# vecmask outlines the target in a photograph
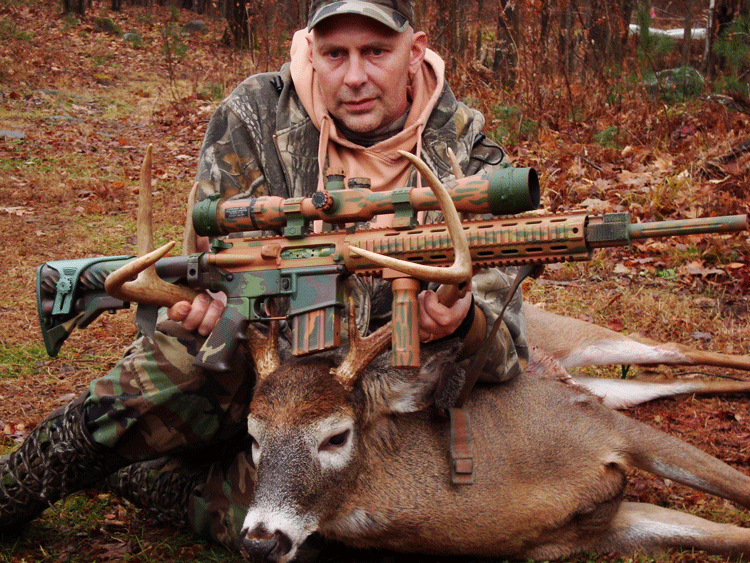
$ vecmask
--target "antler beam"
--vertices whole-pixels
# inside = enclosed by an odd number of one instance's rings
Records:
[[[138,258],[110,274],[105,281],[105,289],[109,295],[126,302],[133,302],[163,306],[170,306],[180,301],[191,301],[199,294],[192,289],[167,283],[158,276],[154,264],[168,253],[175,243],[171,242],[154,251],[153,237],[153,207],[151,185],[152,145],[148,145],[141,169],[139,193],[139,201],[137,221],[137,250]]]
[[[367,250],[353,247],[351,251],[364,257],[380,265],[406,274],[415,278],[443,284],[466,286],[471,279],[472,273],[472,265],[469,247],[461,222],[459,215],[451,198],[440,181],[421,159],[405,151],[398,151],[401,155],[408,159],[417,169],[426,181],[436,197],[441,207],[450,236],[454,246],[455,257],[454,262],[451,266],[446,268],[423,265],[397,259]]]

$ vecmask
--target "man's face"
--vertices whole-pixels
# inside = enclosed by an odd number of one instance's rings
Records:
[[[324,102],[330,114],[351,130],[360,133],[372,132],[391,123],[403,115],[408,108],[407,89],[411,76],[421,65],[426,47],[425,33],[414,33],[410,28],[400,34],[368,17],[357,15],[339,15],[327,19],[314,28],[311,44],[311,62],[318,75]]]

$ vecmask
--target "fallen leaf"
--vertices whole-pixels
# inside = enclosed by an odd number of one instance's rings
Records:
[[[0,210],[4,211],[12,215],[20,216],[29,215],[34,213],[34,209],[32,207],[16,206],[11,207],[6,207],[0,208]]]

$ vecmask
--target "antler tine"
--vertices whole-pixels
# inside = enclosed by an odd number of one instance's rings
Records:
[[[468,244],[458,213],[452,200],[440,181],[421,159],[405,151],[398,152],[410,161],[425,179],[435,195],[443,212],[450,236],[454,246],[455,259],[453,264],[446,268],[413,263],[378,254],[371,251],[359,248],[352,248],[351,251],[371,260],[379,265],[405,273],[413,277],[438,283],[456,285],[465,285],[471,279],[472,267],[470,252]]]
[[[448,147],[447,152],[453,173],[456,179],[460,179],[464,177],[464,174],[461,168],[455,153],[452,148]]]
[[[141,168],[137,225],[137,252],[139,257],[110,274],[105,281],[105,289],[109,295],[127,302],[134,302],[164,306],[170,306],[180,301],[192,301],[198,293],[193,290],[165,282],[158,277],[154,264],[169,252],[175,243],[171,242],[154,251],[153,237],[153,210],[151,186],[152,145],[149,145]],[[136,276],[135,281],[129,281]]]
[[[269,330],[268,334],[264,334],[251,324],[249,324],[246,332],[247,340],[246,346],[253,359],[259,381],[263,379],[280,367],[281,364],[278,351],[279,324],[278,320],[271,320],[269,324]],[[269,302],[269,312],[271,317],[276,317],[275,303]]]
[[[382,352],[390,345],[392,336],[391,321],[363,339],[359,333],[356,321],[356,314],[354,300],[349,298],[348,323],[349,348],[346,356],[338,368],[331,369],[331,373],[340,384],[348,391],[352,390],[355,383],[366,367]]]

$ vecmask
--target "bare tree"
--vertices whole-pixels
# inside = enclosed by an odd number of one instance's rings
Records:
[[[509,86],[515,84],[518,60],[518,44],[519,30],[518,11],[516,3],[509,0],[500,0],[496,34],[496,39],[493,63],[493,73],[496,79]]]
[[[691,63],[690,59],[691,49],[692,35],[693,15],[692,17],[693,0],[684,0],[683,4],[684,10],[684,26],[681,62],[682,66],[689,66]]]
[[[82,17],[85,16],[86,8],[86,0],[63,0],[64,14],[74,13]]]

